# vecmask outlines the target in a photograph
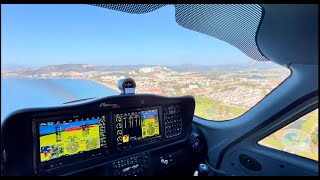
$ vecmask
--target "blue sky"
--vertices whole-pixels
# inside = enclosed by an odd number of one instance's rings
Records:
[[[97,124],[99,123],[99,119],[91,119],[93,120],[88,120],[76,122],[69,123],[63,124],[63,122],[60,122],[60,124],[49,125],[45,126],[40,126],[39,128],[39,132],[40,136],[49,134],[57,132],[56,131],[56,126],[60,126],[62,131],[63,131],[69,128],[78,127],[82,127],[86,122],[88,125]],[[67,121],[68,123],[68,120]]]
[[[209,36],[186,29],[180,26],[175,22],[174,15],[174,7],[168,6],[147,14],[130,14],[97,7],[88,5],[1,5],[1,54],[2,64],[27,65],[38,66],[58,64],[78,63],[104,65],[124,65],[129,64],[168,65],[191,64],[200,64],[204,65],[242,63],[252,60],[239,50],[229,44]]]

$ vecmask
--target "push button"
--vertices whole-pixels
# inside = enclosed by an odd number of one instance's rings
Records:
[[[194,139],[193,143],[193,147],[197,149],[198,148],[200,147],[200,143],[199,139]]]

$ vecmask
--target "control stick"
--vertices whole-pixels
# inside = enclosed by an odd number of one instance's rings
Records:
[[[209,169],[207,165],[202,163],[200,163],[198,167],[198,176],[208,176],[209,172]]]

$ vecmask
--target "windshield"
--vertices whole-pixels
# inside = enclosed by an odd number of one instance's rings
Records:
[[[88,5],[2,5],[1,23],[2,27],[1,39],[2,63],[1,75],[2,91],[2,102],[7,104],[2,110],[2,117],[14,110],[27,107],[50,106],[58,105],[75,100],[119,94],[117,83],[120,78],[131,77],[136,81],[137,87],[136,93],[149,93],[168,96],[194,95],[196,102],[195,116],[211,120],[229,120],[241,115],[250,109],[274,89],[290,75],[289,69],[271,62],[260,62],[252,59],[235,47],[225,42],[204,34],[192,31],[178,25],[175,19],[175,10],[173,6],[166,6],[152,12],[144,14],[131,14]]]

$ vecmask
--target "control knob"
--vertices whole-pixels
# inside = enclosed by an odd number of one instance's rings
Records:
[[[209,172],[209,169],[207,165],[202,163],[200,165],[199,163],[198,170],[199,176],[208,176]]]
[[[161,164],[168,165],[169,161],[162,158],[161,157],[161,162],[160,160]]]

